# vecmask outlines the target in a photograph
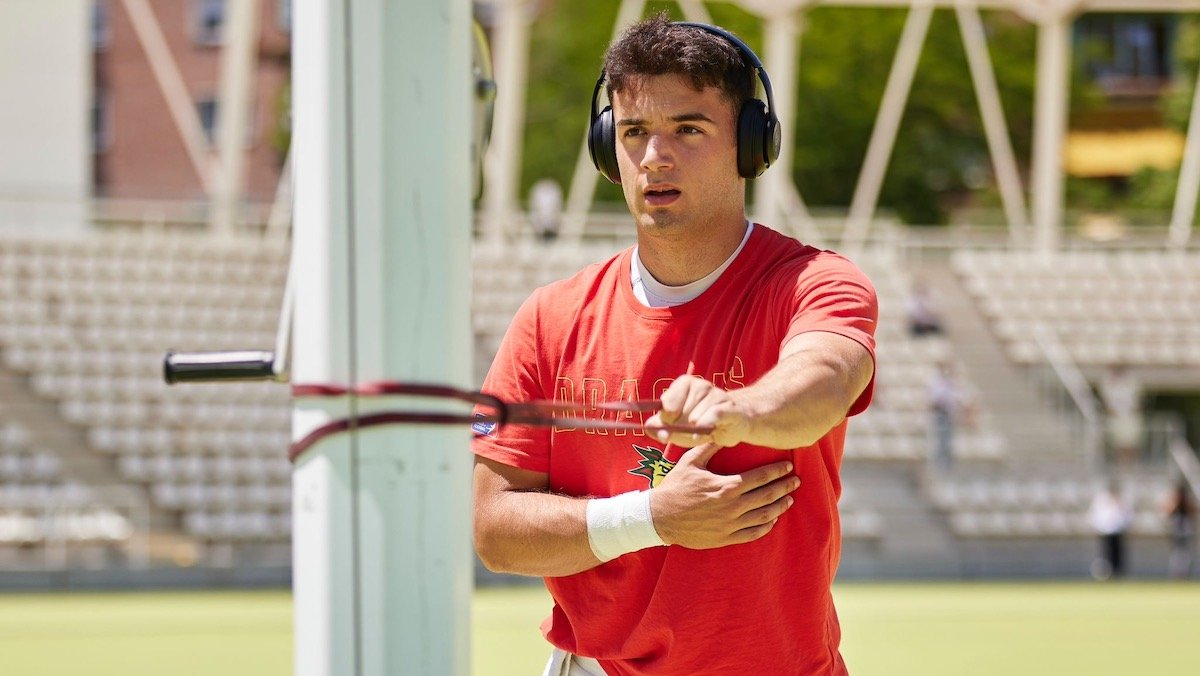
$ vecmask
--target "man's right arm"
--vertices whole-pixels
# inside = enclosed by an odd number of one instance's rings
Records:
[[[586,516],[587,500],[550,493],[547,474],[512,467],[477,456],[474,471],[474,536],[477,553],[487,568],[496,572],[545,577],[566,576],[592,568],[602,563],[592,552],[587,535]]]
[[[518,469],[477,456],[474,473],[474,533],[476,549],[485,566],[496,572],[547,577],[573,575],[601,564],[589,541],[587,513],[589,500],[550,493],[547,474]],[[752,541],[764,537],[793,502],[790,493],[800,486],[789,461],[781,461],[733,475],[721,475],[709,472],[706,464],[721,448],[709,443],[686,451],[659,485],[651,491],[650,504],[654,527],[664,542],[695,549],[706,549]]]

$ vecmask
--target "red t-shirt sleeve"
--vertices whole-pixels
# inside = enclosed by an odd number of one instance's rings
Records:
[[[795,280],[795,308],[781,346],[795,336],[812,331],[830,332],[850,338],[867,348],[874,363],[876,351],[875,332],[878,321],[878,301],[873,285],[864,273],[842,256],[828,252],[822,252],[809,260]],[[872,398],[875,381],[874,373],[870,382],[849,410],[848,415],[856,415],[867,408]]]
[[[539,301],[542,291],[538,289],[520,307],[507,330],[483,384],[482,391],[509,402],[550,399],[542,385],[538,355],[545,354],[539,323],[540,319]],[[477,435],[472,444],[474,454],[503,464],[531,471],[549,473],[550,429],[523,425],[495,426],[477,423],[474,428]]]

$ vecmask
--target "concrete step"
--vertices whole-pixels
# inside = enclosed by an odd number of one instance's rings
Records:
[[[126,504],[151,505],[150,511],[135,510],[148,515],[148,523],[137,525],[141,528],[177,527],[177,517],[152,508],[148,492],[144,487],[132,484],[119,473],[113,460],[90,449],[87,443],[85,430],[64,420],[59,413],[57,403],[38,396],[29,385],[28,377],[4,367],[0,367],[0,402],[4,402],[5,416],[23,425],[30,434],[29,445],[31,449],[52,455],[58,459],[59,471],[62,480],[102,489],[106,498]]]
[[[966,376],[977,389],[981,404],[992,415],[992,424],[1005,436],[1009,453],[1020,458],[1054,458],[1053,462],[1060,463],[1063,458],[1077,458],[1081,455],[1076,432],[1071,429],[1068,418],[1047,397],[1042,386],[1023,368],[1013,363],[1007,356],[1002,345],[996,338],[988,322],[951,268],[947,259],[923,260],[921,278],[934,290],[948,335]]]
[[[919,572],[945,574],[956,574],[958,567],[958,548],[943,519],[920,494],[920,477],[923,467],[910,465],[902,466],[878,463],[871,465],[852,465],[843,468],[843,483],[854,493],[855,501],[874,510],[882,520],[881,536],[870,554],[894,569],[911,568],[914,574]]]

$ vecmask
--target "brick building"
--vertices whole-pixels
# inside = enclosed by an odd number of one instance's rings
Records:
[[[94,153],[93,178],[96,198],[204,202],[211,196],[197,167],[216,164],[224,34],[230,2],[223,0],[93,0],[91,33],[94,57],[94,93],[92,119]],[[259,0],[250,111],[245,144],[244,201],[252,203],[271,203],[286,156],[288,118],[287,100],[290,66],[290,0]],[[195,116],[189,122],[203,130],[203,138],[190,152],[185,139],[190,128],[180,122],[181,113]]]

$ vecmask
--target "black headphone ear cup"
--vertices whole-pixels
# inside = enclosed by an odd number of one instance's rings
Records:
[[[588,136],[588,150],[594,165],[607,179],[616,184],[620,184],[620,171],[616,156],[615,143],[615,126],[611,107],[605,107],[591,123]]]
[[[766,131],[765,135],[766,143],[766,160],[767,166],[773,165],[779,157],[781,150],[782,143],[781,126],[775,116],[769,115],[766,124]]]
[[[765,104],[761,100],[751,99],[744,104],[740,113],[738,123],[738,145],[737,149],[739,174],[746,178],[754,178],[762,174],[770,162],[766,151],[768,146],[767,135],[772,132],[768,127],[772,126],[768,117]]]

